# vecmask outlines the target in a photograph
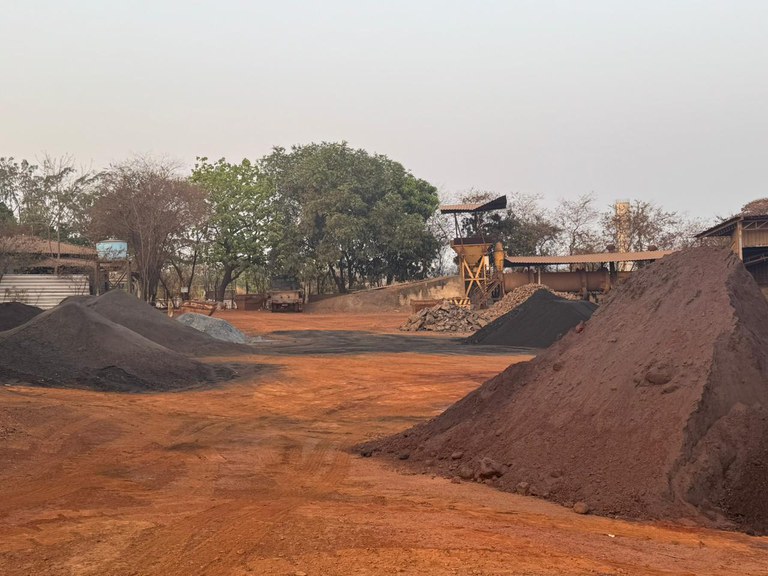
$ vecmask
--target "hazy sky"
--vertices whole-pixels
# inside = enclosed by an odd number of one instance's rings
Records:
[[[135,153],[166,155],[191,165],[198,154],[235,160],[261,157],[275,145],[346,140],[352,145],[388,155],[450,195],[470,188],[540,194],[548,200],[594,191],[603,204],[618,198],[644,198],[700,217],[733,212],[750,199],[768,195],[768,1],[418,1],[261,1],[90,0],[70,1],[0,0],[0,156],[35,157],[68,153],[97,168]]]

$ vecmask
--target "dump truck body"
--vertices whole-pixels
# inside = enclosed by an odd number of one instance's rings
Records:
[[[288,279],[273,279],[271,283],[271,288],[268,294],[268,299],[267,306],[272,312],[281,311],[288,311],[303,312],[304,293],[297,281]]]

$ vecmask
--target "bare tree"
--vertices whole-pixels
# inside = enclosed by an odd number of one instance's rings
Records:
[[[741,210],[741,215],[758,215],[762,216],[768,214],[768,198],[762,198],[760,199],[754,200],[744,205]]]
[[[594,252],[598,251],[601,243],[598,225],[600,218],[599,212],[596,207],[594,193],[582,195],[574,199],[561,199],[554,213],[554,222],[560,230],[559,242],[564,250],[569,255]]]
[[[200,221],[194,223],[183,231],[182,235],[170,239],[170,249],[168,257],[168,263],[174,276],[166,275],[163,279],[163,285],[168,286],[173,286],[186,289],[186,295],[182,290],[182,299],[189,299],[191,294],[195,276],[199,268],[203,263],[203,259],[207,236],[206,223],[208,212],[199,212]]]
[[[618,245],[620,236],[624,241],[629,251],[643,251],[655,247],[659,249],[679,249],[692,245],[694,241],[694,234],[704,228],[700,221],[690,219],[674,211],[668,211],[653,202],[636,200],[630,202],[630,207],[627,215],[619,215],[613,210],[603,213],[601,220],[603,238],[606,244]]]
[[[187,229],[198,223],[206,209],[203,190],[176,175],[176,166],[166,161],[157,161],[146,158],[138,158],[121,164],[111,166],[101,177],[98,197],[92,207],[90,234],[93,241],[113,237],[127,241],[133,256],[140,285],[140,297],[148,302],[155,299],[162,270],[174,250],[173,239],[182,236]]]

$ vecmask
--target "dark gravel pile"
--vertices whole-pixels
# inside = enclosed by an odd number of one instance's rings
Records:
[[[42,313],[42,309],[18,302],[11,302],[7,303],[0,303],[0,331],[8,330],[25,323],[33,318],[38,314]]]
[[[16,379],[38,386],[80,388],[103,391],[122,392],[173,391],[230,378],[235,374],[228,368],[209,366],[162,346],[119,324],[113,322],[78,301],[69,301],[38,315],[26,323],[13,329],[0,333],[0,379]]]
[[[582,300],[569,300],[558,296],[547,290],[538,290],[516,308],[501,316],[464,340],[469,344],[487,344],[519,347],[546,348],[580,323],[589,319],[597,306],[590,302]]]
[[[114,290],[97,297],[88,298],[83,304],[111,321],[130,329],[146,338],[178,352],[200,356],[209,356],[253,353],[254,349],[250,345],[227,342],[213,338],[202,332],[174,320],[146,303],[123,291]]]

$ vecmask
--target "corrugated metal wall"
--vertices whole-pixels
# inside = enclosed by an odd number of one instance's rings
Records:
[[[743,247],[768,247],[768,230],[745,230],[743,234]]]
[[[87,275],[72,275],[62,276],[39,274],[31,274],[11,275],[7,274],[0,278],[0,302],[7,302],[16,301],[46,309],[52,308],[69,296],[89,294],[89,284]]]

